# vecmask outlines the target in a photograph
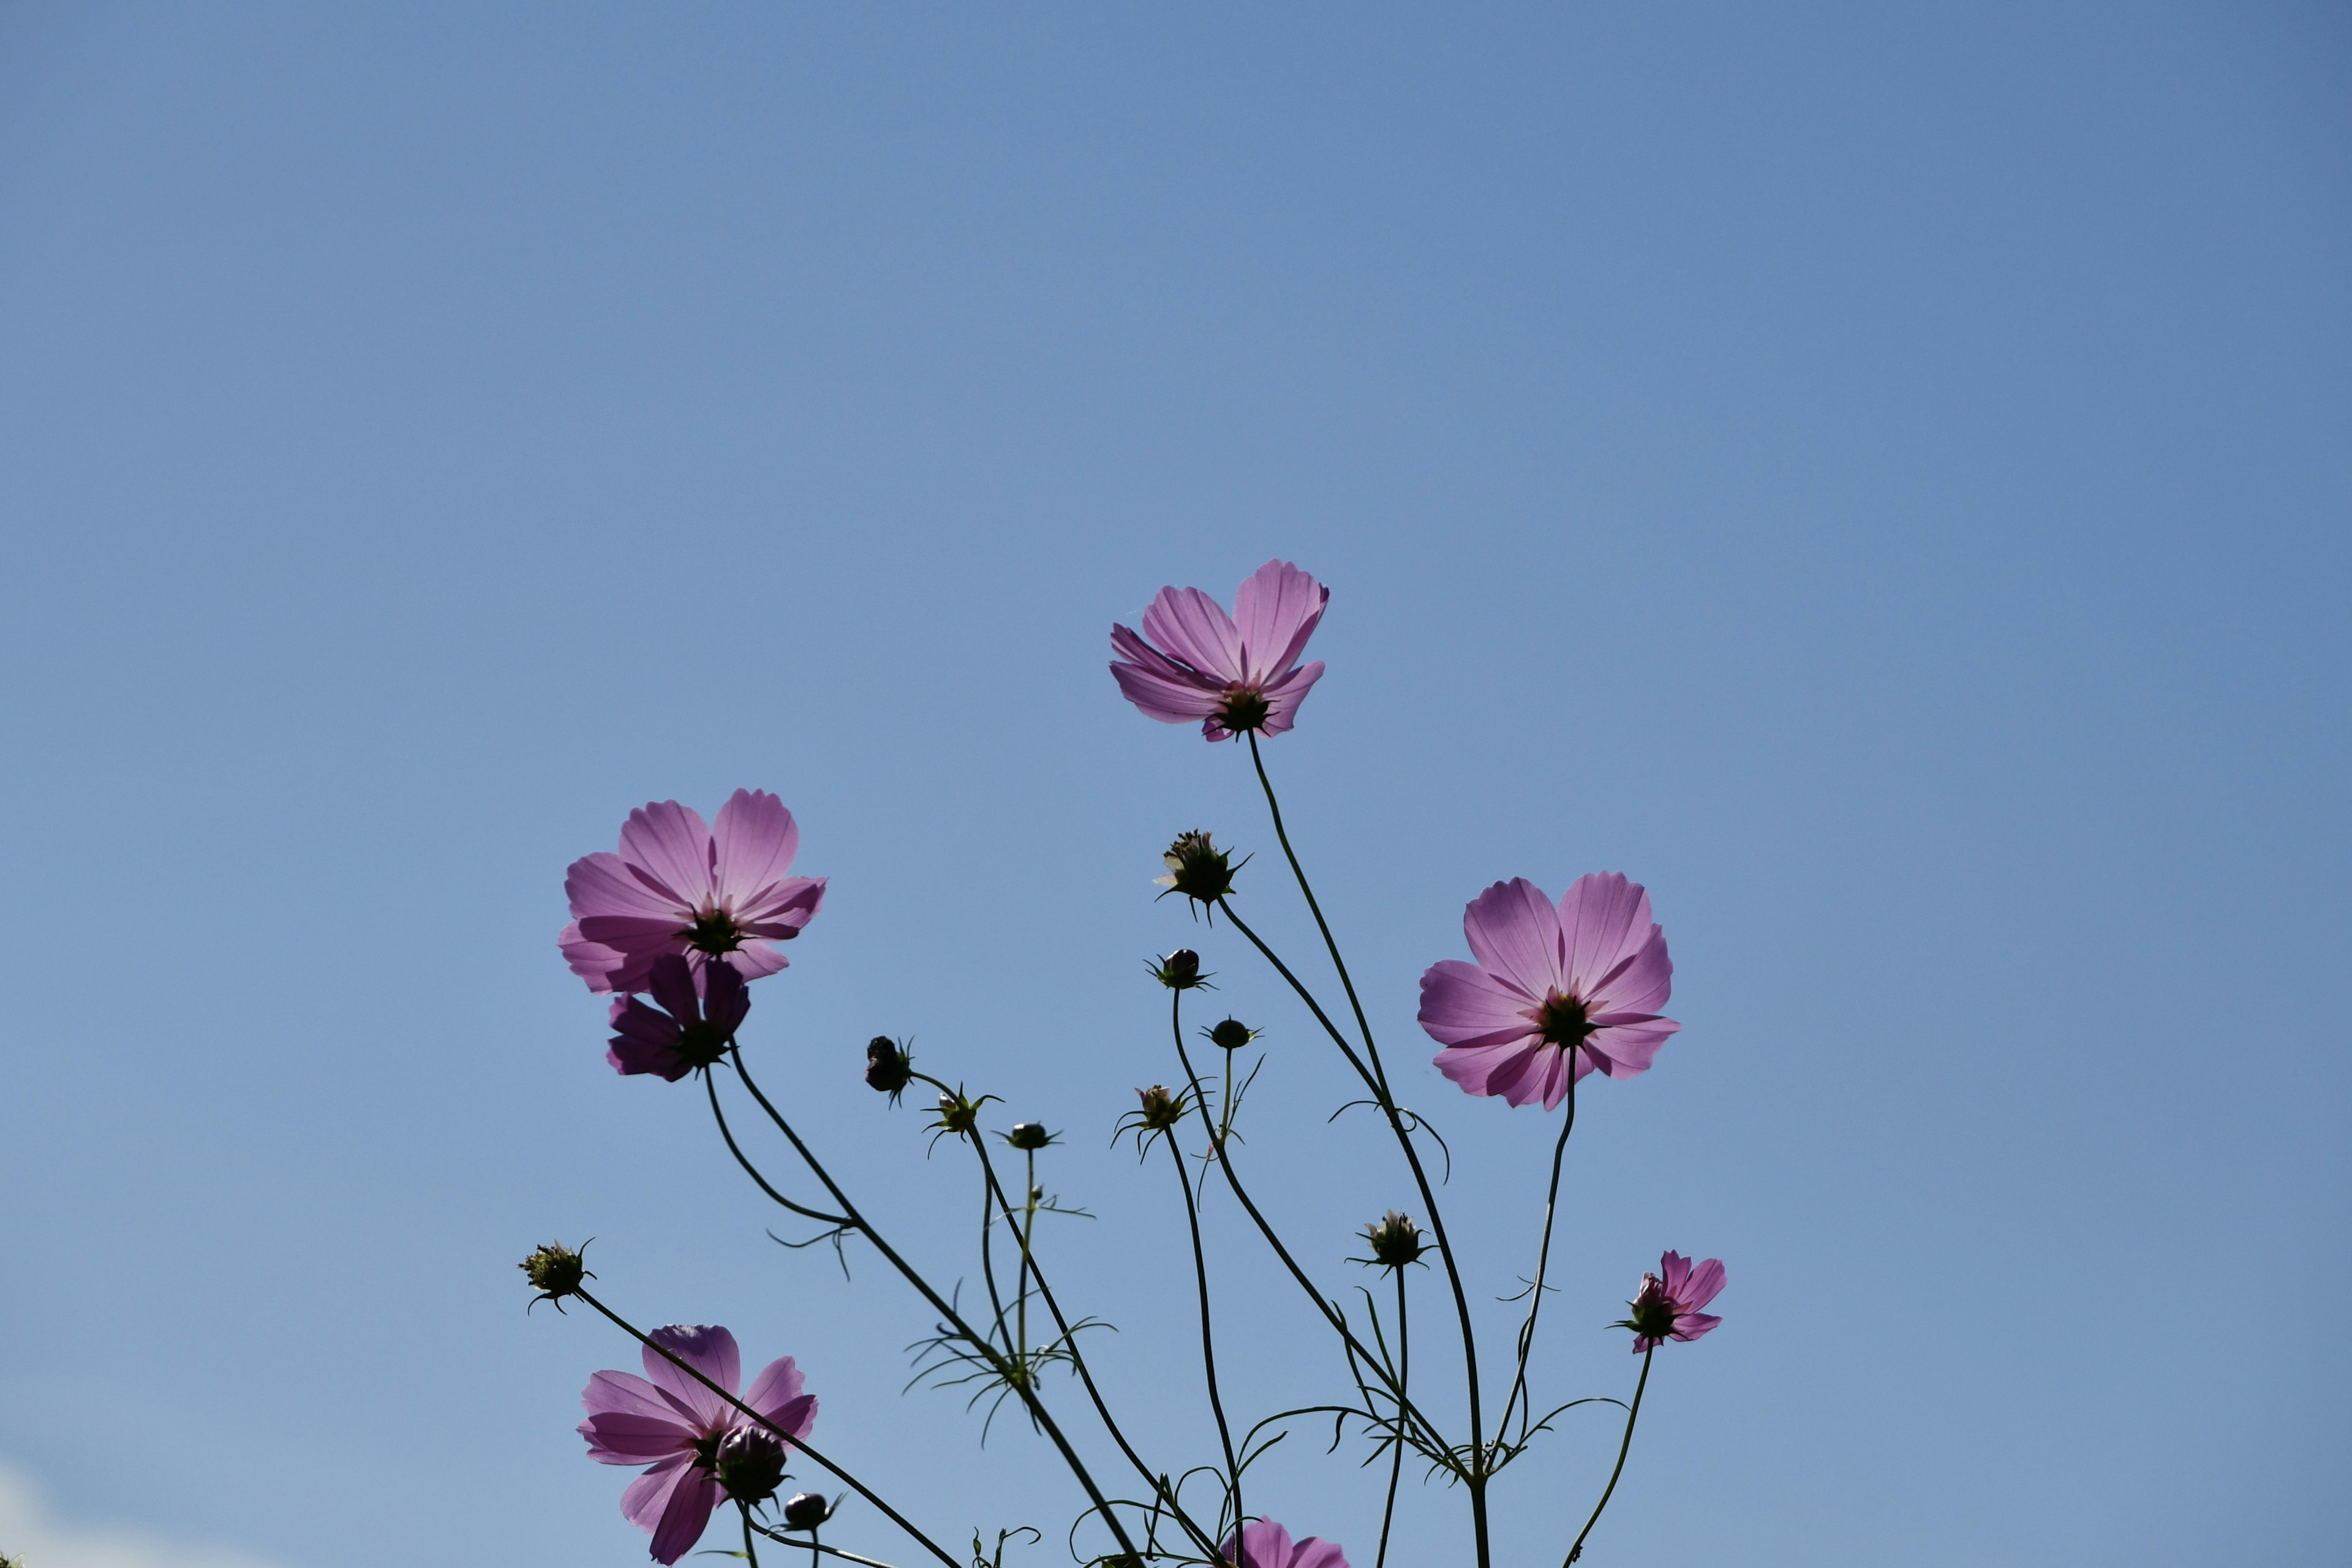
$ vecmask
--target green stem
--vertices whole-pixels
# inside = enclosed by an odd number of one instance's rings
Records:
[[[1584,1542],[1608,1504],[1623,1468],[1633,1436],[1655,1346],[1644,1351],[1643,1363],[1635,1394],[1629,1408],[1628,1420],[1617,1461],[1607,1486],[1592,1514],[1575,1540],[1564,1562],[1563,1568],[1579,1561]]]
[[[1205,1269],[1205,1258],[1193,1194],[1182,1154],[1171,1135],[1166,1140],[1183,1195],[1195,1266],[1202,1343],[1207,1394],[1217,1426],[1229,1479],[1229,1506],[1235,1531],[1240,1530],[1244,1521],[1240,1474],[1227,1418],[1222,1401],[1214,1355],[1209,1289]]]
[[[1526,1393],[1527,1370],[1543,1294],[1565,1147],[1573,1127],[1576,1110],[1576,1053],[1580,1047],[1570,1047],[1568,1053],[1569,1085],[1566,1096],[1566,1115],[1553,1156],[1538,1267],[1534,1278],[1528,1314],[1518,1339],[1517,1370],[1511,1391],[1497,1424],[1498,1443],[1505,1439],[1514,1405]],[[1523,1428],[1531,1409],[1531,1398],[1528,1410],[1522,1413]]]
[[[757,1568],[757,1560],[749,1506],[739,1501],[739,1507],[741,1516],[744,1552],[750,1568]]]
[[[731,1407],[780,1437],[854,1489],[911,1538],[950,1568],[966,1567],[930,1539],[856,1477],[831,1461],[809,1445],[804,1437],[785,1430],[768,1416],[751,1406],[688,1363],[621,1317],[583,1288],[572,1293],[641,1344],[658,1354],[725,1401]]]
[[[1400,1425],[1385,1500],[1375,1568],[1384,1568],[1405,1446]],[[1407,1296],[1403,1268],[1400,1267],[1392,1270],[1397,1279],[1398,1381],[1401,1392],[1409,1383],[1409,1333],[1407,1319]]]

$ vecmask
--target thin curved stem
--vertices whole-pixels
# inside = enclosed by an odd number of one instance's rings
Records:
[[[1384,1568],[1405,1446],[1400,1430],[1392,1457],[1391,1473],[1387,1486],[1375,1568]],[[1410,1358],[1406,1290],[1403,1268],[1400,1267],[1392,1270],[1396,1277],[1397,1295],[1398,1381],[1401,1392],[1409,1384]]]
[[[1241,1530],[1244,1520],[1239,1467],[1219,1388],[1212,1328],[1210,1294],[1197,1208],[1183,1156],[1171,1136],[1165,1140],[1182,1191],[1195,1267],[1202,1352],[1207,1395],[1217,1426],[1229,1479],[1229,1505],[1235,1531]]]
[[[705,1069],[703,1074],[715,1120],[728,1147],[737,1162],[767,1196],[791,1212],[817,1222],[838,1227],[850,1225],[848,1220],[802,1205],[782,1194],[750,1161],[733,1137],[716,1092],[714,1073]]]
[[[1245,731],[1253,763],[1266,800],[1278,840],[1325,943],[1356,1020],[1370,1068],[1370,1081],[1416,1181],[1454,1296],[1462,1343],[1473,1458],[1466,1484],[1470,1496],[1478,1568],[1489,1568],[1491,1554],[1486,1492],[1486,1454],[1484,1438],[1475,1325],[1465,1288],[1436,1199],[1408,1131],[1395,1106],[1369,1022],[1338,945],[1285,828],[1276,795],[1264,764],[1255,731]],[[1271,951],[1251,932],[1244,933],[1271,959]],[[1286,976],[1304,997],[1306,990],[1285,970]],[[1222,899],[1220,904],[1231,917],[1231,910]]]
[[[749,1506],[739,1501],[739,1509],[741,1518],[744,1549],[744,1554],[750,1568],[757,1568],[756,1551]]]
[[[805,1438],[786,1430],[643,1331],[625,1321],[585,1289],[576,1289],[573,1294],[646,1348],[651,1349],[726,1402],[731,1407],[790,1444],[847,1485],[915,1541],[950,1568],[966,1568],[963,1563],[945,1551],[864,1483],[810,1447]]]
[[[1385,1363],[1362,1343],[1348,1326],[1345,1317],[1326,1298],[1286,1247],[1245,1189],[1229,1158],[1224,1139],[1211,1132],[1211,1151],[1232,1192],[1278,1258],[1340,1339],[1349,1352],[1369,1366],[1382,1367]],[[1181,991],[1172,994],[1171,1027],[1175,1048],[1196,1103],[1205,1103],[1205,1093],[1184,1045],[1181,1022]],[[1423,1413],[1403,1397],[1402,1391],[1383,1373],[1382,1379],[1402,1407],[1438,1452],[1450,1453],[1453,1449]]]
[[[1627,1424],[1619,1456],[1607,1486],[1592,1514],[1577,1537],[1564,1561],[1563,1568],[1579,1561],[1583,1543],[1608,1504],[1625,1464],[1655,1347],[1654,1343],[1644,1353],[1635,1394],[1629,1409]]]
[[[879,1560],[822,1544],[813,1535],[809,1544],[812,1553],[840,1558],[864,1568],[894,1568],[894,1566]],[[757,1533],[772,1542],[789,1545],[798,1544],[786,1536],[768,1527],[755,1524],[753,1528]]]
[[[1497,1424],[1498,1443],[1507,1431],[1514,1405],[1526,1393],[1527,1370],[1543,1294],[1565,1148],[1574,1123],[1576,1110],[1576,1053],[1580,1047],[1570,1047],[1568,1055],[1569,1085],[1566,1096],[1566,1116],[1553,1155],[1537,1271],[1534,1277],[1528,1317],[1519,1336],[1515,1380]],[[1526,1425],[1528,1411],[1522,1411],[1522,1426]]]
[[[1085,1464],[1024,1374],[1017,1379],[1007,1374],[1013,1370],[989,1340],[977,1333],[935,1288],[883,1238],[748,1073],[740,1047],[730,1048],[730,1058],[743,1084],[855,1227],[954,1330],[988,1358],[994,1372],[1013,1388],[1038,1426],[1044,1430],[1126,1554],[1139,1555],[1125,1528]]]

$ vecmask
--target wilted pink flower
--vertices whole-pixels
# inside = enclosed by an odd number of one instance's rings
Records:
[[[1220,1551],[1223,1560],[1238,1568],[1348,1568],[1341,1548],[1337,1543],[1310,1537],[1294,1543],[1286,1527],[1268,1519],[1248,1524],[1239,1533],[1237,1555],[1235,1537],[1229,1535]]]
[[[734,968],[722,963],[696,970],[684,956],[665,953],[653,961],[646,982],[659,1010],[631,996],[617,997],[612,1005],[611,1024],[614,1033],[608,1044],[607,1060],[620,1074],[656,1074],[673,1083],[696,1068],[712,1066],[724,1057],[729,1042],[749,1012],[747,984]]]
[[[1646,891],[1617,872],[1580,877],[1554,909],[1545,893],[1522,878],[1493,885],[1467,905],[1463,923],[1476,965],[1448,959],[1433,965],[1423,975],[1419,1019],[1426,1032],[1444,1045],[1434,1064],[1470,1094],[1501,1096],[1515,1107],[1541,1100],[1547,1110],[1556,1107],[1567,1090],[1570,1055],[1578,1080],[1595,1068],[1616,1079],[1647,1070],[1659,1047],[1681,1026],[1656,1012],[1670,996],[1672,966],[1661,928],[1653,921]]]
[[[1116,624],[1110,636],[1117,656],[1110,668],[1124,695],[1148,716],[1167,723],[1201,721],[1205,738],[1214,742],[1254,729],[1270,736],[1290,729],[1297,708],[1324,670],[1323,661],[1296,664],[1328,603],[1328,591],[1288,562],[1270,561],[1239,586],[1230,618],[1215,600],[1198,588],[1163,587],[1143,615],[1143,635]]]
[[[1668,1251],[1663,1255],[1660,1274],[1644,1273],[1629,1318],[1616,1325],[1635,1331],[1634,1352],[1648,1351],[1668,1339],[1693,1342],[1721,1323],[1720,1317],[1699,1312],[1726,1287],[1726,1271],[1720,1259],[1709,1258],[1695,1266],[1679,1253]]]
[[[791,814],[772,794],[738,790],[721,807],[714,832],[696,812],[673,801],[656,802],[632,812],[620,835],[619,854],[595,853],[574,862],[567,870],[566,888],[574,921],[560,934],[560,946],[573,970],[596,992],[630,993],[646,989],[653,960],[665,954],[684,954],[697,969],[718,958],[750,981],[785,968],[788,961],[771,943],[796,937],[822,904],[825,879],[789,876],[800,837]]]
[[[608,1370],[593,1374],[582,1397],[589,1417],[577,1428],[589,1444],[589,1458],[606,1464],[650,1466],[625,1492],[621,1506],[625,1517],[652,1534],[651,1556],[664,1564],[674,1563],[696,1543],[723,1493],[718,1477],[719,1445],[740,1427],[757,1425],[649,1346],[642,1352],[646,1377]],[[814,1423],[818,1402],[802,1392],[803,1380],[792,1357],[769,1363],[741,1400],[791,1436],[804,1436]],[[740,1355],[735,1338],[723,1327],[674,1325],[655,1331],[650,1338],[731,1393],[739,1386]]]

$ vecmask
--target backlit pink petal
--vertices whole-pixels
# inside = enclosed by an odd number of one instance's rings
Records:
[[[1263,1519],[1248,1524],[1237,1538],[1229,1534],[1219,1551],[1223,1560],[1238,1568],[1348,1568],[1339,1544],[1310,1536],[1294,1542],[1286,1528],[1275,1521]]]
[[[593,993],[611,990],[609,975],[626,963],[626,955],[619,950],[587,940],[581,935],[579,924],[575,921],[565,927],[559,936],[559,947],[572,972],[587,982]]]
[[[697,1466],[684,1469],[668,1495],[667,1503],[653,1531],[650,1552],[656,1562],[672,1565],[692,1550],[702,1534],[722,1494],[715,1477]]]
[[[1676,1293],[1676,1299],[1685,1307],[1695,1311],[1706,1306],[1726,1287],[1726,1270],[1720,1260],[1710,1258],[1700,1263],[1692,1270],[1684,1289]]]
[[[605,1464],[643,1465],[656,1462],[681,1452],[691,1452],[696,1434],[673,1418],[608,1412],[589,1416],[576,1430],[590,1445],[589,1458]]]
[[[674,800],[652,803],[631,813],[620,834],[620,859],[636,874],[688,909],[700,909],[713,895],[709,828],[699,814]]]
[[[1244,676],[1238,632],[1223,608],[1210,595],[1196,588],[1163,587],[1144,613],[1142,633],[1174,658],[1202,674],[1216,678],[1221,683],[1241,680]]]
[[[1344,1554],[1337,1542],[1310,1537],[1296,1543],[1289,1568],[1348,1568]]]
[[[1560,984],[1565,968],[1559,916],[1545,894],[1524,878],[1491,885],[1466,906],[1463,923],[1466,939],[1480,965],[1512,981],[1538,1001]]]
[[[625,1489],[621,1500],[622,1515],[650,1533],[656,1531],[669,1506],[674,1489],[695,1472],[694,1457],[690,1450],[658,1462],[635,1479]]]
[[[1285,732],[1293,727],[1297,710],[1307,694],[1324,671],[1325,661],[1316,660],[1291,672],[1265,687],[1263,693],[1268,703],[1267,717],[1261,727],[1267,735]]]
[[[751,942],[723,956],[721,962],[745,980],[756,980],[779,972],[789,965],[789,959],[772,945],[763,942]],[[704,955],[698,953],[693,955],[698,963],[704,961]]]
[[[1689,1280],[1692,1271],[1690,1259],[1675,1251],[1669,1250],[1662,1255],[1660,1279],[1666,1295],[1679,1301],[1684,1299],[1684,1289]]]
[[[1236,593],[1233,620],[1239,634],[1243,679],[1263,686],[1291,668],[1318,622],[1328,601],[1328,592],[1311,576],[1286,561],[1271,560],[1241,584]]]
[[[789,878],[769,884],[734,901],[733,908],[738,926],[750,935],[788,940],[803,930],[821,907],[826,886],[826,879]]]
[[[1720,1324],[1721,1317],[1699,1313],[1685,1313],[1677,1315],[1672,1338],[1685,1342],[1695,1341]]]
[[[713,833],[719,892],[733,897],[739,916],[743,912],[743,898],[786,878],[796,855],[801,836],[791,813],[774,794],[738,788],[719,810]]]
[[[740,1384],[740,1352],[734,1337],[723,1327],[677,1324],[656,1329],[649,1336],[654,1342],[641,1352],[647,1378],[708,1425],[732,1425],[740,1418],[727,1400],[679,1368],[654,1347],[667,1349],[731,1395]]]
[[[1196,722],[1220,710],[1224,701],[1222,687],[1208,687],[1137,664],[1114,661],[1110,668],[1124,696],[1147,716],[1166,723]]]
[[[624,1414],[669,1420],[690,1437],[692,1416],[659,1388],[635,1374],[615,1371],[602,1371],[593,1375],[583,1394],[582,1405],[590,1415]]]
[[[611,915],[666,918],[681,912],[683,906],[667,895],[646,885],[617,854],[600,852],[578,858],[567,868],[565,886],[572,913],[575,916]]]
[[[1540,1037],[1529,1015],[1537,1003],[1515,985],[1490,972],[1457,960],[1445,960],[1431,966],[1422,977],[1419,1020],[1430,1036],[1449,1046],[1473,1047]]]
[[[1484,1096],[1501,1092],[1492,1085],[1497,1072],[1505,1073],[1508,1082],[1517,1082],[1527,1062],[1540,1047],[1536,1042],[1525,1040],[1499,1045],[1454,1048],[1441,1051],[1433,1060],[1439,1070],[1470,1094]]]
[[[1596,1016],[1605,1013],[1654,1013],[1670,998],[1673,967],[1662,930],[1652,922],[1645,939],[1630,953],[1607,971],[1587,994],[1590,1012]]]
[[[1580,877],[1561,897],[1557,923],[1563,933],[1567,980],[1577,995],[1592,997],[1595,985],[1649,941],[1653,926],[1646,890],[1617,872],[1601,872]]]

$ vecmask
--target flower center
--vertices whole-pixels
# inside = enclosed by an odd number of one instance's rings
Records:
[[[677,1049],[690,1068],[707,1068],[714,1065],[726,1056],[727,1037],[721,1030],[708,1022],[694,1021],[682,1024]]]
[[[697,916],[686,932],[690,946],[705,953],[716,956],[735,951],[741,945],[742,936],[730,914],[722,910],[706,910]]]
[[[1580,999],[1554,992],[1536,1013],[1534,1019],[1547,1043],[1571,1048],[1595,1032],[1598,1026],[1589,1021],[1584,1003]]]
[[[1261,692],[1234,685],[1226,689],[1223,705],[1217,713],[1217,721],[1226,731],[1236,733],[1261,729],[1269,714],[1270,705]]]

